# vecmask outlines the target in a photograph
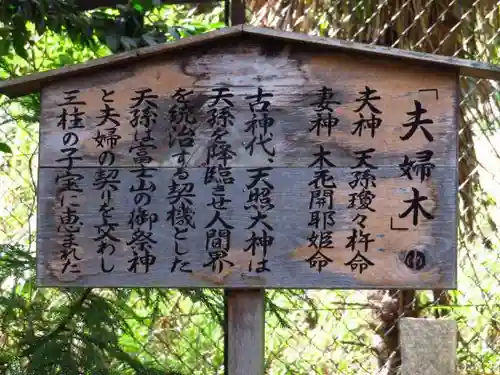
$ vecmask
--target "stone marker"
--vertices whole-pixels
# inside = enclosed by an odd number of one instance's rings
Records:
[[[442,319],[438,320],[430,319],[408,318],[402,318],[399,323],[400,331],[400,343],[402,363],[401,368],[401,375],[456,375],[457,326],[455,321]]]

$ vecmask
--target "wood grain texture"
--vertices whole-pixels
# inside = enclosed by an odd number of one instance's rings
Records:
[[[460,73],[462,75],[485,79],[500,80],[500,66],[476,61],[457,58],[403,50],[394,48],[363,44],[329,38],[290,32],[279,31],[267,28],[261,28],[245,25],[239,25],[217,30],[183,39],[175,42],[157,46],[147,47],[95,60],[89,62],[40,73],[33,74],[11,80],[0,82],[0,92],[11,97],[23,96],[35,92],[40,92],[43,88],[52,83],[60,83],[70,78],[79,77],[83,80],[86,75],[104,70],[111,71],[124,68],[124,64],[139,63],[145,59],[161,55],[170,57],[186,47],[197,47],[201,43],[216,43],[229,37],[234,37],[234,44],[239,43],[238,37],[265,37],[270,43],[274,38],[284,43],[293,43],[328,48],[332,54],[338,51],[353,54],[360,54],[366,58],[372,60],[383,58],[395,59],[405,63],[415,63],[429,65],[441,70],[445,69]]]
[[[124,286],[265,288],[456,288],[457,105],[457,73],[381,58],[367,60],[309,45],[264,42],[251,37],[234,45],[201,46],[196,50],[179,51],[174,58],[159,57],[145,64],[141,62],[113,72],[96,73],[48,86],[43,92],[40,144],[40,182],[38,220],[38,280],[43,286]],[[224,88],[231,93],[231,121],[223,138],[233,151],[227,163],[235,182],[226,187],[225,196],[232,201],[222,215],[232,225],[228,256],[221,261],[223,269],[211,268],[206,246],[207,227],[215,212],[211,206],[214,185],[205,186],[206,165],[221,162],[207,159],[208,152],[221,144],[214,140],[210,114],[213,90]],[[311,236],[310,184],[318,165],[314,163],[320,149],[328,153],[328,171],[336,182],[334,196],[335,224],[328,216],[333,246],[322,250],[321,258],[316,258]],[[273,186],[270,196],[260,198],[259,207],[267,206],[270,197],[273,207],[267,214],[273,238],[267,256],[269,272],[257,272],[264,238],[254,256],[244,249],[249,246],[255,212],[245,209],[251,182],[247,168],[273,167],[265,180]],[[146,253],[131,242],[136,229],[129,224],[131,212],[146,197],[137,198],[132,190],[141,187],[136,175],[139,162],[156,169],[141,188],[149,190],[151,201],[147,209],[155,215],[143,215],[134,222],[151,220],[154,242],[150,254],[155,261],[145,274]],[[184,209],[189,218],[175,218],[179,224],[192,226],[181,245],[175,245],[174,233],[168,196],[180,163],[185,166],[193,185],[192,210]],[[370,191],[356,197],[357,212],[349,198],[362,189],[351,185],[361,152],[369,148],[376,181],[365,179]],[[256,111],[256,134],[271,138],[266,147],[275,155],[266,154],[247,131],[253,116],[247,96],[270,93],[266,123],[262,112]],[[77,225],[81,229],[75,236],[73,272],[62,272],[66,262],[60,250],[71,245],[58,230],[61,214],[75,208],[79,216],[67,215],[65,226],[73,231]],[[97,231],[106,214],[117,220],[114,234],[119,242],[98,252]],[[82,193],[61,195],[61,185],[68,177],[55,178],[63,173],[68,154],[74,152],[72,172],[78,174]],[[354,228],[358,237],[361,224],[353,222],[366,197],[373,200],[362,230],[367,237],[359,237],[354,251],[347,245]],[[188,98],[190,130],[183,133],[177,122],[182,105],[174,93],[180,89],[193,92]],[[67,93],[79,89],[78,128],[63,130],[62,119],[68,128],[75,105],[59,107]],[[324,126],[329,112],[332,129],[325,126],[316,131],[318,93],[325,88],[332,109],[320,112]],[[109,199],[114,209],[109,212],[97,187],[104,178],[119,181]],[[401,218],[416,193],[425,198],[421,203],[428,215],[413,223],[413,211]],[[137,107],[133,105],[140,89],[156,96]],[[422,178],[422,157],[431,155],[430,176]],[[364,93],[371,90],[373,108],[362,106]],[[152,159],[137,157],[141,141]],[[358,250],[365,256],[364,266],[352,262]],[[411,121],[424,120],[407,140]],[[104,126],[99,125],[105,113],[117,114]],[[113,164],[111,172],[99,172],[99,163]],[[179,153],[189,143],[189,154],[179,162]],[[367,252],[362,252],[363,240],[373,239]],[[360,121],[365,119],[361,135],[354,132]],[[104,269],[114,267],[111,273],[101,271],[102,258],[106,258]],[[137,274],[128,270],[134,262],[139,262]],[[404,173],[404,165],[410,166],[410,180]],[[252,143],[256,149],[251,156],[247,150]],[[185,141],[192,131],[193,142]],[[64,195],[64,210],[59,206]]]
[[[260,375],[264,375],[265,365],[265,314],[264,289],[257,290],[237,291],[227,291],[227,298],[228,311],[227,318],[228,337],[227,354],[228,375],[247,375],[251,374]]]
[[[284,32],[268,28],[261,28],[249,25],[243,25],[243,32],[254,35],[271,37],[289,42],[294,41],[310,44],[321,45],[351,53],[359,53],[364,54],[367,58],[374,59],[378,57],[384,57],[399,60],[404,63],[417,62],[415,63],[434,65],[441,68],[458,69],[460,75],[496,80],[500,80],[500,66],[493,64],[484,63],[477,61],[427,53],[406,50],[376,45],[358,43],[349,41],[310,35],[302,33]]]
[[[246,122],[252,118],[245,96],[257,94],[257,86],[273,94],[269,114],[276,122],[271,130],[275,151],[274,166],[307,166],[314,160],[309,150],[320,143],[331,151],[336,165],[340,167],[350,166],[355,160],[352,156],[352,150],[374,147],[378,152],[373,161],[379,165],[399,165],[407,153],[432,147],[434,162],[439,165],[455,165],[456,141],[456,126],[455,111],[458,106],[455,73],[430,70],[417,66],[377,60],[360,60],[344,54],[327,54],[321,51],[311,51],[279,44],[266,48],[251,42],[235,46],[181,56],[172,60],[161,60],[151,65],[132,66],[125,70],[85,77],[85,80],[74,80],[44,90],[41,129],[40,166],[55,167],[63,146],[58,124],[61,108],[56,105],[63,99],[62,91],[81,89],[80,99],[87,103],[82,108],[85,129],[78,131],[83,159],[79,166],[96,166],[99,154],[104,150],[95,145],[96,125],[103,109],[102,90],[115,91],[113,107],[121,116],[117,133],[121,138],[116,151],[116,165],[133,166],[133,156],[129,151],[135,130],[130,126],[132,97],[136,96],[134,90],[149,88],[160,97],[156,100],[159,114],[153,133],[157,149],[150,152],[154,159],[150,164],[157,166],[176,166],[175,157],[180,151],[178,145],[168,147],[169,132],[172,127],[168,113],[174,103],[172,96],[179,87],[194,91],[190,101],[193,109],[196,148],[186,164],[190,166],[202,166],[206,161],[206,150],[210,143],[209,104],[208,96],[214,87],[229,87],[234,95],[232,113],[236,126],[230,127],[227,139],[238,156],[228,164],[234,166],[262,165],[267,162],[268,156],[258,150],[250,159],[245,149],[253,135],[244,132]],[[366,86],[374,90],[381,99],[373,102],[381,113],[376,115],[382,122],[372,138],[369,129],[363,129],[360,136],[352,135],[361,114],[354,111],[360,107],[359,99]],[[318,134],[310,131],[317,117],[314,105],[323,86],[333,90],[333,99],[341,104],[332,104],[332,118],[338,121],[329,136],[325,128]],[[431,144],[420,130],[406,142],[401,140],[408,130],[403,124],[412,118],[407,113],[415,110],[416,99],[427,112],[422,117],[432,119],[433,124],[427,126],[435,139]],[[361,112],[365,119],[371,117],[366,106]],[[439,91],[421,91],[434,88]]]
[[[135,183],[134,174],[127,169],[120,169],[119,190],[114,192],[112,216],[118,225],[114,233],[120,240],[113,256],[108,258],[115,268],[112,273],[101,273],[97,242],[93,240],[97,235],[96,225],[101,224],[100,196],[92,184],[97,168],[81,168],[73,171],[83,175],[83,193],[76,198],[68,197],[65,203],[78,202],[82,232],[76,235],[80,274],[62,273],[61,246],[63,237],[56,230],[61,210],[58,206],[61,196],[57,194],[54,178],[62,169],[44,168],[40,172],[38,247],[39,281],[41,285],[103,286],[210,287],[241,288],[255,287],[276,288],[358,288],[393,287],[408,288],[455,287],[455,194],[450,194],[454,189],[454,171],[444,165],[433,170],[434,182],[410,183],[400,178],[400,168],[382,167],[376,170],[376,187],[371,189],[375,197],[371,206],[376,212],[369,212],[364,224],[374,240],[365,256],[375,264],[360,274],[345,264],[356,254],[346,245],[354,227],[352,222],[357,213],[364,213],[350,208],[352,170],[348,168],[333,168],[329,169],[336,182],[334,198],[335,222],[332,239],[335,248],[323,249],[323,253],[333,261],[319,272],[306,261],[316,252],[307,239],[311,234],[309,207],[311,189],[308,185],[315,172],[310,168],[275,168],[266,180],[273,185],[272,200],[275,208],[269,212],[266,220],[273,228],[274,243],[268,250],[270,272],[249,272],[249,264],[253,260],[253,268],[262,257],[260,248],[252,259],[250,251],[244,251],[253,232],[247,228],[253,223],[253,211],[243,209],[249,193],[246,186],[250,181],[246,168],[232,168],[235,183],[227,188],[226,197],[232,201],[223,218],[233,227],[228,260],[235,265],[218,272],[202,265],[209,263],[209,257],[205,248],[207,226],[214,214],[210,206],[212,189],[203,185],[205,168],[189,168],[189,180],[195,185],[193,201],[195,226],[180,247],[180,252],[188,252],[183,258],[191,263],[193,273],[170,272],[174,259],[174,231],[167,218],[170,207],[167,196],[176,169],[162,168],[155,172],[153,181],[157,187],[149,209],[159,216],[153,227],[153,238],[157,241],[152,250],[157,262],[147,273],[140,272],[133,274],[127,271],[133,248],[126,244],[134,235],[128,224],[134,204],[129,187]],[[398,218],[409,206],[404,201],[412,197],[410,186],[417,186],[421,195],[429,198],[421,205],[436,218],[430,220],[420,217],[420,225],[412,226],[412,217]],[[422,252],[425,256],[425,267],[417,270],[406,264],[405,260],[411,250]],[[404,231],[390,230],[393,216],[393,227],[409,229]]]
[[[230,2],[230,6],[229,13],[230,11],[229,23],[231,26],[240,25],[244,24],[245,22],[246,9],[245,4],[245,0],[231,0]]]

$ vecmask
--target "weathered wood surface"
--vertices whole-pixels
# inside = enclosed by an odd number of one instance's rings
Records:
[[[95,74],[51,86],[44,90],[41,124],[39,209],[38,214],[38,277],[41,285],[133,286],[254,288],[454,288],[456,283],[457,99],[456,74],[387,60],[361,60],[345,54],[330,54],[307,47],[279,43],[263,47],[253,39],[236,45],[207,48],[177,54],[176,58],[131,66],[118,71]],[[232,168],[234,184],[226,186],[226,198],[232,201],[223,216],[232,224],[230,249],[223,270],[217,273],[202,265],[210,261],[205,248],[207,226],[215,211],[206,205],[212,200],[213,186],[204,185],[208,150],[215,145],[209,120],[211,90],[223,87],[231,91],[233,123],[223,138],[234,153],[227,166]],[[179,164],[180,142],[179,125],[174,125],[170,114],[175,104],[172,94],[180,88],[193,91],[189,103],[194,142],[184,162],[194,187],[193,207],[196,223],[177,250],[192,272],[175,272],[170,271],[175,260],[174,231],[167,221],[169,187]],[[135,231],[127,226],[135,204],[129,187],[138,182],[132,170],[137,170],[137,143],[147,138],[154,139],[154,148],[147,148],[153,160],[146,163],[159,169],[151,173],[155,189],[150,191],[151,202],[147,209],[157,214],[152,231],[156,242],[150,252],[157,258],[148,273],[128,271],[134,248],[127,244]],[[309,202],[312,190],[309,185],[318,165],[311,167],[320,148],[330,153],[327,158],[332,164],[328,170],[336,181],[334,196],[335,224],[329,228],[334,247],[321,250],[329,262],[318,272],[318,259],[313,266],[305,260],[315,253],[308,240],[311,233]],[[268,272],[256,273],[255,268],[260,249],[254,258],[244,250],[252,233],[248,228],[255,213],[244,209],[250,181],[246,168],[273,167],[267,179],[273,186],[271,197],[274,208],[267,213],[274,241],[268,250]],[[81,232],[75,235],[78,273],[61,272],[65,260],[61,259],[62,235],[57,232],[61,197],[55,178],[67,161],[61,150],[69,146],[77,148],[72,172],[81,174],[82,193],[65,196],[66,209],[77,202]],[[113,168],[118,168],[120,185],[110,199],[118,225],[113,233],[120,240],[109,259],[115,267],[111,273],[101,273],[101,256],[97,253],[96,228],[102,220],[102,197],[94,184],[101,154],[109,151],[115,154]],[[257,145],[251,157],[246,149],[253,136],[245,130],[253,116],[245,96],[257,94],[259,88],[272,95],[267,113],[275,121],[267,130],[275,156],[268,155]],[[351,208],[350,195],[362,189],[350,186],[360,151],[372,149],[368,162],[374,166],[375,184],[367,180],[375,212]],[[358,213],[367,215],[363,232],[375,240],[364,255],[373,264],[363,270],[350,268],[355,252],[347,246],[349,236],[361,227],[353,221]],[[324,88],[332,89],[331,115],[339,122],[329,131],[323,126],[318,134],[313,128],[318,91]],[[77,112],[82,120],[79,128],[63,130],[60,125],[64,92],[79,89]],[[412,171],[412,181],[403,175],[400,165],[406,160],[416,163],[417,153],[427,150],[433,152],[431,176],[423,180]],[[118,113],[115,136],[120,136],[115,146],[97,147],[96,135],[112,125],[98,126],[107,104]],[[145,89],[156,95],[145,117],[154,118],[148,134],[141,122],[133,122],[135,91]],[[379,119],[372,138],[370,126],[365,126],[360,136],[352,133],[361,117],[371,118],[369,105],[356,112],[363,102],[359,99],[367,88],[376,90],[375,117]],[[433,218],[425,218],[420,212],[418,224],[412,224],[413,212],[403,218],[397,217],[407,209],[415,191],[426,199],[421,205]],[[418,128],[412,137],[403,141],[410,128],[402,124],[414,121],[417,102],[425,110],[420,119],[433,121],[424,125],[429,134]],[[67,106],[67,121],[74,107]],[[255,134],[265,130],[261,125]]]
[[[228,22],[231,26],[240,25],[244,24],[245,22],[246,11],[245,0],[231,0],[230,4],[229,13],[229,20],[226,21],[227,24]]]
[[[419,226],[412,226],[412,214],[402,219],[397,216],[409,207],[403,200],[410,199],[412,194],[407,182],[401,179],[399,168],[380,167],[376,172],[376,187],[371,189],[375,197],[371,206],[376,212],[370,212],[364,224],[374,240],[365,256],[375,264],[360,274],[345,264],[356,254],[347,245],[356,211],[349,209],[351,170],[346,168],[329,169],[337,184],[334,207],[336,212],[333,239],[335,248],[322,250],[324,254],[334,261],[319,272],[305,260],[314,255],[314,248],[308,246],[312,230],[309,226],[309,184],[314,174],[312,168],[275,168],[266,180],[274,186],[272,197],[275,208],[269,212],[267,222],[273,227],[274,243],[268,251],[270,273],[247,272],[252,259],[251,252],[245,252],[252,231],[247,229],[252,223],[253,212],[243,209],[249,193],[245,185],[251,181],[245,168],[235,168],[231,171],[236,183],[227,187],[226,197],[232,201],[224,217],[233,228],[228,260],[235,264],[233,268],[225,264],[223,272],[213,272],[211,268],[202,266],[210,260],[205,248],[205,227],[213,217],[213,209],[206,204],[211,202],[211,188],[203,185],[205,168],[189,168],[189,181],[194,183],[194,205],[196,230],[192,230],[180,250],[190,252],[182,258],[191,262],[193,274],[170,272],[174,259],[174,231],[166,219],[170,206],[167,198],[174,172],[174,168],[161,168],[155,174],[154,183],[157,187],[149,209],[158,215],[158,221],[154,225],[154,238],[157,242],[151,252],[158,258],[147,274],[140,271],[134,274],[127,271],[132,254],[126,243],[132,238],[133,230],[129,229],[128,222],[134,206],[129,187],[135,183],[134,173],[122,168],[118,177],[121,181],[120,190],[113,195],[115,211],[111,213],[118,225],[114,235],[122,241],[117,245],[115,254],[107,258],[116,267],[112,273],[106,274],[100,271],[100,257],[97,253],[98,243],[92,239],[97,236],[96,225],[100,225],[100,195],[92,185],[97,168],[74,169],[84,176],[83,190],[87,193],[69,201],[80,203],[82,230],[76,237],[80,252],[79,274],[61,273],[63,262],[60,258],[61,238],[56,229],[60,213],[54,180],[60,169],[42,169],[40,175],[39,226],[38,239],[40,271],[39,276],[42,285],[147,286],[195,287],[200,286],[233,287],[299,288],[358,287],[362,288],[395,286],[428,288],[453,285],[455,277],[454,207],[455,197],[448,192],[453,191],[455,182],[447,167],[439,167],[434,170],[434,177],[439,183],[418,183],[420,194],[429,198],[421,205],[436,217],[431,221],[421,216]],[[423,251],[427,265],[420,271],[408,266],[404,261],[412,250]],[[393,227],[409,229],[405,231],[390,231],[392,216]],[[259,260],[259,251],[253,261]]]
[[[400,333],[400,344],[402,361],[401,370],[401,375],[457,375],[456,363],[457,355],[457,324],[454,320],[444,319],[435,320],[433,319],[409,318],[403,318],[399,321]]]
[[[434,162],[440,165],[455,165],[457,96],[455,73],[431,71],[422,68],[374,60],[358,60],[346,55],[328,55],[284,49],[281,54],[267,55],[268,51],[257,46],[245,44],[241,46],[224,48],[207,55],[190,55],[184,58],[97,75],[51,87],[44,91],[40,139],[44,146],[40,151],[40,166],[58,166],[57,160],[63,147],[58,118],[62,109],[56,105],[62,101],[62,91],[81,89],[80,99],[87,104],[82,106],[85,130],[79,133],[83,159],[78,166],[95,166],[102,149],[95,145],[96,125],[104,107],[102,89],[115,91],[111,105],[120,115],[120,126],[116,132],[121,138],[117,148],[115,165],[133,166],[133,156],[129,151],[134,132],[130,124],[132,98],[137,96],[135,90],[149,88],[158,96],[159,115],[154,131],[156,150],[150,151],[155,166],[176,166],[175,157],[180,151],[179,146],[168,147],[170,124],[168,111],[174,103],[172,96],[178,87],[194,91],[190,99],[196,121],[195,149],[187,162],[187,166],[203,166],[206,161],[206,149],[210,141],[209,109],[207,103],[211,88],[229,86],[234,95],[232,113],[235,125],[226,138],[238,156],[229,162],[229,166],[257,166],[267,162],[268,156],[259,151],[250,158],[244,148],[253,137],[244,131],[244,123],[252,118],[245,95],[256,95],[258,86],[273,94],[269,112],[276,122],[271,131],[276,151],[273,166],[307,166],[315,159],[310,150],[317,144],[323,144],[331,153],[337,167],[351,166],[356,161],[351,151],[373,147],[378,151],[372,160],[378,165],[399,165],[409,150],[421,151],[432,146]],[[373,102],[381,113],[377,116],[383,121],[372,139],[369,129],[363,129],[361,137],[351,134],[361,117],[354,110],[360,107],[359,99],[366,86],[376,90],[381,99]],[[332,100],[339,101],[341,105],[331,104],[338,123],[329,136],[324,128],[319,135],[309,131],[316,116],[314,103],[318,101],[318,92],[324,85],[335,93]],[[419,100],[427,111],[423,118],[431,117],[434,123],[428,127],[435,139],[431,144],[420,130],[406,142],[399,139],[409,131],[403,124],[412,117],[406,113],[415,110],[414,100]],[[371,117],[366,106],[362,111],[365,118]],[[439,91],[422,91],[433,88]]]
[[[478,61],[447,56],[400,49],[372,44],[364,44],[350,41],[310,35],[302,33],[284,32],[278,31],[271,28],[261,28],[249,25],[244,25],[243,28],[244,33],[262,36],[269,36],[278,39],[283,39],[289,42],[295,41],[303,43],[313,43],[319,45],[352,53],[359,53],[370,59],[375,59],[379,57],[384,57],[400,61],[404,64],[411,63],[434,65],[438,69],[445,69],[458,70],[459,74],[472,77],[496,80],[500,80],[500,66],[498,65],[485,63]]]
[[[254,36],[280,40],[286,43],[297,43],[303,46],[307,44],[329,49],[331,53],[342,51],[353,54],[360,54],[366,58],[372,60],[382,57],[400,60],[403,64],[410,63],[433,65],[437,69],[453,71],[465,76],[495,80],[500,80],[500,66],[491,64],[448,56],[444,56],[373,45],[356,43],[348,41],[297,33],[280,31],[267,28],[262,28],[245,25],[237,25],[186,38],[175,42],[162,45],[147,47],[55,70],[37,73],[7,81],[0,82],[0,92],[11,97],[23,96],[35,92],[39,92],[48,85],[54,82],[59,83],[78,76],[82,77],[97,71],[123,69],[123,65],[129,63],[141,63],[145,59],[161,55],[168,57],[187,47],[195,47],[202,43],[218,42],[229,37],[233,39],[236,45],[242,37]],[[233,43],[229,39],[228,44]]]
[[[238,291],[232,290],[227,292],[227,303],[228,307],[227,320],[228,338],[225,355],[227,356],[228,375],[264,375],[265,365],[265,314],[264,289],[254,290]]]

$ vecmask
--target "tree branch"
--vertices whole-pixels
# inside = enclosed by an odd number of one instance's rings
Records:
[[[60,333],[65,330],[67,326],[73,318],[79,311],[82,307],[85,301],[89,296],[93,288],[86,288],[82,294],[70,307],[67,315],[63,318],[55,329],[46,335],[41,337],[31,346],[24,350],[22,355],[27,357],[31,355],[39,347],[48,342],[55,337]]]

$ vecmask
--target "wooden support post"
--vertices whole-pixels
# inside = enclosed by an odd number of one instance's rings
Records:
[[[225,361],[225,375],[264,375],[265,324],[264,289],[242,290],[225,290],[226,312]]]
[[[255,289],[251,290],[225,290],[224,298],[225,310],[225,322],[224,353],[225,375],[264,375],[265,323],[264,289]],[[245,23],[245,0],[226,0],[226,24],[233,26]]]
[[[230,26],[240,25],[245,23],[245,0],[226,0],[226,23]]]
[[[456,375],[457,326],[455,320],[444,319],[402,318],[399,323],[400,329],[400,338],[401,358],[402,362],[401,369],[401,375]]]

